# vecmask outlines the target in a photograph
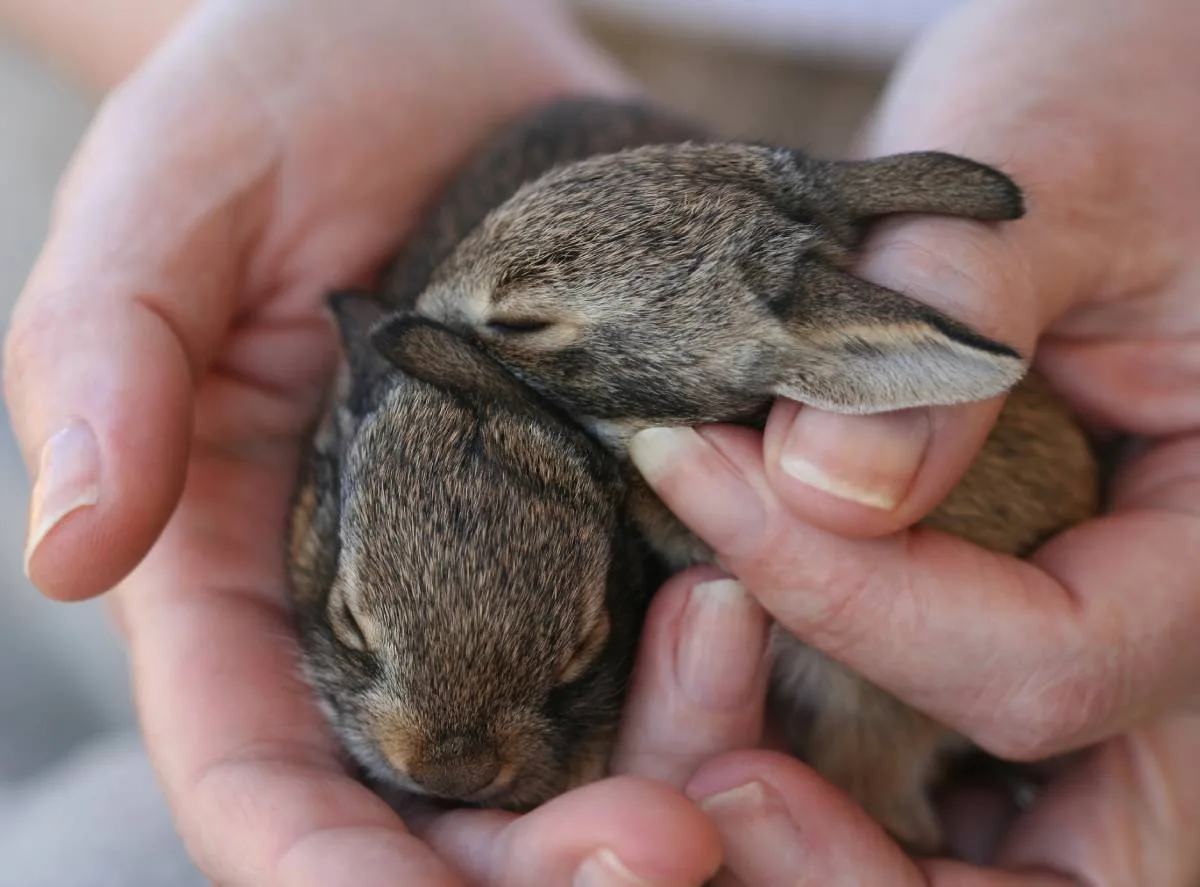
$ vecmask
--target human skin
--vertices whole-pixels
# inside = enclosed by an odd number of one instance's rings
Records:
[[[1026,219],[994,228],[945,219],[901,220],[879,227],[860,273],[928,302],[1029,354],[1098,437],[1127,436],[1131,444],[1112,481],[1106,514],[1050,541],[1025,564],[930,531],[909,528],[957,481],[997,414],[1001,402],[864,417],[837,416],[789,402],[777,403],[763,436],[727,427],[652,430],[633,440],[633,458],[666,503],[715,548],[722,564],[789,630],[1002,757],[1028,761],[1099,744],[995,850],[1003,864],[1051,866],[1085,884],[1193,884],[1200,875],[1195,838],[1178,826],[1195,822],[1200,786],[1180,763],[1200,750],[1200,646],[1200,364],[1200,181],[1193,162],[1200,145],[1200,108],[1193,91],[1200,74],[1200,7],[1188,2],[979,0],[950,17],[922,40],[896,74],[859,149],[868,154],[942,148],[998,164],[1025,187],[1030,205]],[[822,810],[810,777],[776,787],[804,834]],[[936,884],[1025,884],[1020,878],[941,868]],[[926,877],[875,838],[862,838],[897,865],[891,884],[920,883]],[[870,868],[868,852],[856,872],[863,884],[888,868]]]
[[[103,3],[80,4],[59,0],[0,0],[0,29],[22,41],[78,84],[96,95],[102,95],[126,78],[179,22],[193,4],[191,0],[109,0]]]
[[[1093,430],[1135,436],[1136,446],[1113,479],[1107,513],[1045,544],[1027,564],[995,555],[937,533],[904,529],[924,515],[959,477],[990,428],[1001,401],[867,417],[841,417],[781,401],[755,444],[730,429],[652,431],[635,444],[635,453],[670,506],[707,539],[770,612],[799,634],[1004,757],[1037,758],[1106,738],[1166,707],[1196,703],[1200,679],[1200,595],[1200,362],[1199,182],[1192,159],[1200,143],[1200,112],[1190,89],[1200,69],[1192,44],[1200,34],[1200,7],[1180,0],[1135,4],[1073,0],[1047,8],[1029,0],[988,0],[969,5],[928,37],[896,76],[864,147],[873,154],[924,148],[956,149],[1004,167],[1028,190],[1029,216],[998,228],[947,219],[909,220],[882,228],[862,268],[863,275],[913,294],[1030,355]],[[800,457],[849,488],[905,490],[888,510],[833,496],[789,474],[784,464]],[[886,644],[869,627],[883,620],[890,627]],[[939,651],[937,657],[911,655],[922,647]]]
[[[678,575],[659,594],[647,621],[647,630],[616,761],[623,771],[678,786],[701,805],[720,830],[724,863],[713,887],[855,887],[878,884],[899,887],[1193,887],[1200,882],[1200,849],[1195,840],[1195,823],[1200,815],[1200,772],[1193,763],[1200,740],[1200,716],[1178,711],[1155,718],[1078,756],[1056,775],[1040,798],[1023,812],[1003,793],[986,786],[959,786],[944,803],[950,842],[960,860],[911,860],[849,798],[797,761],[777,752],[764,725],[765,627],[770,619],[752,596],[711,568]],[[706,619],[697,619],[689,607],[700,583],[718,581],[698,596],[721,601]]]
[[[61,186],[48,239],[12,318],[5,356],[6,397],[35,484],[27,572],[53,599],[76,600],[108,591],[129,648],[138,713],[152,760],[187,847],[207,877],[222,886],[405,883],[442,887],[544,883],[693,885],[717,866],[719,845],[709,820],[681,793],[654,781],[625,776],[587,787],[522,818],[479,813],[440,830],[438,851],[413,834],[382,801],[344,772],[329,731],[300,681],[285,599],[280,540],[303,436],[315,414],[336,350],[321,308],[326,290],[362,281],[395,246],[435,190],[490,130],[515,113],[562,92],[626,93],[625,79],[570,29],[549,4],[530,0],[430,3],[211,0],[192,6],[159,44],[150,35],[82,60],[72,57],[95,20],[63,24],[65,38],[45,50],[98,90],[138,65],[105,99]],[[39,12],[8,3],[6,17],[45,45],[55,42]]]
[[[463,814],[418,825],[420,841],[385,806],[341,772],[323,723],[294,679],[294,649],[283,610],[282,569],[274,554],[301,438],[328,373],[333,346],[318,315],[321,292],[363,277],[396,243],[436,185],[492,125],[524,106],[568,88],[621,93],[630,87],[544,7],[534,2],[399,4],[368,0],[338,6],[257,1],[204,3],[107,101],[64,183],[50,236],[13,319],[6,355],[6,391],[21,445],[39,480],[32,523],[30,576],[48,596],[78,600],[110,589],[131,650],[139,711],[154,761],[189,847],[208,876],[219,884],[445,884],[621,883],[608,848],[639,878],[660,887],[698,883],[716,864],[715,822],[746,887],[770,884],[779,846],[747,846],[720,809],[706,819],[686,799],[725,789],[756,766],[799,819],[823,811],[849,841],[871,832],[797,764],[726,753],[756,743],[754,689],[716,694],[741,714],[718,717],[682,689],[641,682],[618,763],[625,776],[572,793],[525,818]],[[918,515],[953,473],[953,457],[927,459],[923,472],[950,465],[916,485],[891,512],[840,503],[782,476],[775,468],[780,418],[768,430],[762,484],[769,512],[810,548],[856,544],[826,533],[883,534]],[[925,264],[925,248],[896,250],[882,238],[864,271],[974,321],[1000,303],[933,287],[939,273],[976,273],[979,256],[996,292],[1009,299],[1007,252],[998,260],[962,228],[962,241],[932,240],[948,264]],[[960,428],[941,448],[965,461],[994,404],[938,417],[937,430]],[[928,122],[906,134],[886,107],[871,150],[912,142],[962,140]],[[779,615],[762,577],[776,562],[738,551],[732,564],[751,592]],[[904,674],[900,643],[847,652],[865,672]],[[914,688],[926,708],[954,710],[968,691],[933,682]],[[103,64],[75,66],[96,84],[112,79],[139,50],[135,42]],[[707,637],[743,645],[754,639],[754,608]],[[995,727],[1037,731],[1049,707],[1034,700]],[[1035,333],[997,315],[980,326],[1023,347]],[[951,654],[964,609],[948,599],[938,641]],[[1171,605],[1156,617],[1184,619],[1176,583],[1151,589]],[[891,241],[922,245],[939,230],[908,223]],[[997,594],[985,598],[1001,628],[1022,613]],[[956,96],[922,86],[919,63],[908,90],[954,107]],[[1088,810],[1124,824],[1115,789]],[[680,638],[652,633],[647,662],[678,648]],[[75,492],[51,495],[50,476],[66,460]],[[901,866],[897,852],[875,835],[871,859]],[[737,454],[744,479],[764,448],[754,441]],[[1164,848],[1179,821],[1168,806],[1155,833]],[[709,684],[755,658],[731,654]],[[1092,837],[1061,810],[1061,833]],[[844,588],[840,580],[819,588],[822,608]],[[809,505],[826,532],[793,520]],[[966,570],[990,564],[982,555],[959,552]],[[1172,758],[1157,769],[1185,788]],[[941,56],[964,70],[970,66],[943,47]],[[1030,612],[1005,640],[1044,614]],[[681,736],[697,744],[678,755]],[[652,763],[672,757],[672,773]]]

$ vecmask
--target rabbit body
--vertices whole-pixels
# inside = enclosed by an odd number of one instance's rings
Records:
[[[414,360],[412,343],[452,332],[461,344],[445,348],[522,383],[546,432],[534,457],[504,456],[524,472],[547,470],[565,440],[607,479],[572,482],[579,502],[506,534],[497,516],[520,511],[520,492],[483,489],[499,535],[453,540],[410,517],[399,525],[386,509],[351,526],[330,516],[335,484],[319,477],[299,494],[291,563],[309,546],[325,566],[294,571],[309,597],[300,609],[323,614],[306,631],[311,638],[332,636],[345,569],[328,540],[424,534],[423,544],[443,557],[551,564],[567,538],[582,532],[599,566],[568,562],[560,569],[458,579],[486,600],[504,598],[496,583],[533,582],[506,602],[529,607],[544,628],[516,632],[461,594],[444,608],[471,614],[473,630],[507,646],[504,656],[471,660],[500,674],[542,674],[523,704],[549,718],[546,700],[559,693],[599,710],[593,726],[545,746],[528,743],[518,759],[528,762],[572,745],[589,749],[539,782],[532,764],[514,768],[505,791],[439,793],[489,803],[536,803],[572,784],[601,775],[637,637],[636,628],[660,572],[711,561],[712,554],[649,490],[627,463],[627,441],[640,428],[718,421],[760,426],[772,399],[782,396],[849,414],[968,401],[1010,393],[996,425],[965,477],[923,524],[999,552],[1023,557],[1052,535],[1096,513],[1099,472],[1085,436],[1058,399],[1016,352],[917,302],[850,274],[860,239],[872,219],[899,212],[934,213],[991,221],[1016,219],[1024,212],[1019,188],[995,169],[951,155],[928,152],[853,163],[814,160],[788,148],[720,142],[699,127],[639,102],[568,99],[537,110],[509,126],[457,175],[408,240],[382,282],[380,300],[389,313],[364,336],[390,360],[396,388],[438,390],[461,407],[468,383],[445,384],[446,360]],[[930,796],[947,755],[969,747],[967,740],[777,628],[773,637],[772,707],[797,755],[850,794],[896,837],[917,850],[935,850],[941,839]],[[344,662],[312,643],[312,660],[338,666],[308,669],[328,700],[347,697]],[[403,774],[410,736],[381,757],[375,741],[358,758]],[[439,662],[464,647],[429,642],[392,653],[412,661],[419,651]],[[407,484],[427,488],[456,483],[430,465],[414,466]],[[494,706],[460,700],[441,706],[443,720],[512,703],[500,693]],[[388,433],[402,437],[413,423],[441,435],[447,427],[411,412]],[[380,438],[369,458],[380,476],[400,463]],[[331,449],[337,421],[327,418],[313,452]],[[466,686],[488,680],[453,669],[438,676]],[[355,607],[405,608],[383,593]],[[381,641],[396,620],[381,619],[368,631]],[[606,450],[602,458],[580,438],[582,428]],[[411,561],[388,556],[389,570],[412,569]],[[589,703],[589,674],[606,688]],[[428,596],[446,578],[427,570]],[[596,629],[598,611],[622,629]],[[610,577],[622,573],[637,579],[619,589]],[[523,534],[550,533],[540,548]],[[383,549],[416,545],[409,537]],[[422,733],[431,748],[438,730]]]

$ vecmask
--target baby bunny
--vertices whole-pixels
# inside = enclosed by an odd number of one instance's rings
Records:
[[[921,304],[856,278],[847,271],[866,222],[882,214],[926,212],[990,220],[1014,219],[1022,214],[1022,196],[1011,181],[993,169],[950,155],[924,152],[855,163],[814,161],[793,150],[734,144],[676,144],[629,149],[563,166],[526,185],[492,213],[437,268],[415,309],[473,337],[529,383],[548,392],[574,414],[601,428],[635,419],[657,424],[726,420],[782,396],[836,411],[856,413],[984,399],[1004,392],[1024,374],[1021,356]]]
[[[1088,441],[1053,394],[1013,349],[903,295],[861,280],[849,272],[870,221],[895,213],[930,213],[994,222],[1018,219],[1024,211],[1020,188],[999,170],[954,155],[924,152],[853,162],[818,161],[791,149],[689,137],[667,143],[628,145],[558,162],[518,182],[458,183],[456,194],[509,194],[489,211],[475,206],[456,246],[443,237],[441,258],[408,280],[391,277],[384,300],[446,325],[468,339],[583,425],[621,458],[633,433],[648,426],[730,421],[759,425],[773,398],[783,397],[847,414],[976,401],[1011,392],[1006,407],[974,466],[926,523],[1000,552],[1024,557],[1045,539],[1096,512],[1098,474]],[[797,754],[850,793],[895,836],[917,850],[935,850],[941,837],[929,794],[946,755],[967,742],[796,639],[776,631],[773,703]],[[629,500],[636,523],[673,570],[708,560],[712,554],[636,480]],[[594,121],[597,104],[574,122],[566,104],[553,111],[564,141],[576,146]]]
[[[395,323],[372,344],[367,334],[383,310],[363,294],[341,293],[330,300],[345,354],[335,392],[312,440],[291,515],[286,556],[305,673],[348,753],[373,782],[385,787],[489,806],[523,810],[603,773],[646,607],[664,572],[654,567],[623,507],[629,485],[618,461],[484,354],[431,322]]]

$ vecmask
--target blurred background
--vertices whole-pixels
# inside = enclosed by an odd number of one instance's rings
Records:
[[[731,134],[779,140],[820,153],[841,154],[869,111],[891,63],[920,29],[960,0],[574,0],[584,24],[662,100]],[[96,737],[129,729],[133,724],[124,658],[100,604],[55,605],[36,595],[21,570],[28,483],[5,415],[0,415],[0,698],[0,799]],[[0,292],[5,320],[41,245],[55,184],[95,109],[88,98],[0,34]]]

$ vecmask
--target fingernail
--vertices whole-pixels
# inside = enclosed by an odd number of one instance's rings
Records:
[[[725,863],[736,870],[752,871],[760,868],[769,859],[774,878],[768,875],[763,878],[773,884],[780,873],[804,871],[807,863],[799,831],[781,797],[762,782],[755,781],[702,799],[698,804],[715,824],[722,835]]]
[[[883,414],[847,416],[810,408],[802,408],[793,423],[782,450],[780,466],[784,473],[827,494],[889,512],[903,500],[923,460],[931,435],[930,415],[926,409],[917,409]]]
[[[727,455],[716,445],[692,428],[652,428],[641,431],[630,442],[630,458],[649,486],[659,495],[670,510],[677,516],[720,557],[758,543],[766,516],[762,495]]]
[[[796,834],[796,829],[787,808],[779,794],[759,780],[709,796],[699,801],[699,807],[714,820],[730,820],[742,823],[753,821],[755,830],[763,827],[763,823],[770,823],[777,833]]]
[[[634,465],[652,486],[680,463],[695,447],[703,445],[693,429],[685,427],[652,427],[638,432],[630,441],[629,454]]]
[[[33,491],[28,540],[25,555],[25,567],[27,574],[30,561],[47,535],[67,517],[82,508],[95,505],[98,501],[100,468],[99,453],[95,437],[86,423],[76,420],[52,436],[43,446]]]
[[[678,676],[682,688],[689,697],[707,709],[728,710],[744,705],[756,690],[763,663],[766,621],[758,605],[735,579],[723,579],[698,584],[692,588],[681,622],[677,664]]]
[[[724,814],[750,811],[766,806],[768,801],[774,793],[760,781],[753,781],[748,783],[707,796],[697,801],[700,808],[710,814]]]
[[[601,848],[585,859],[576,872],[573,882],[573,887],[653,887],[650,883],[640,878],[630,871],[613,851],[607,848]]]

